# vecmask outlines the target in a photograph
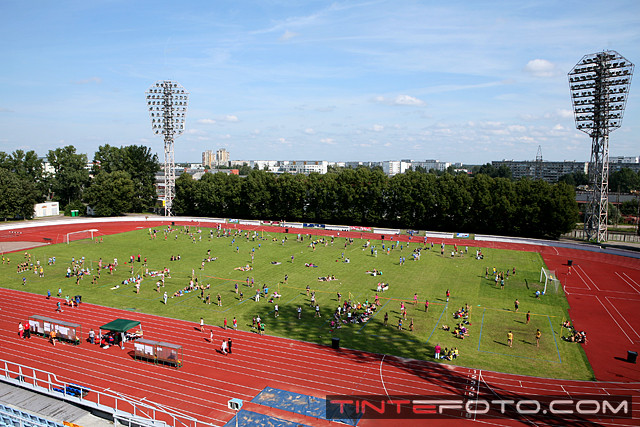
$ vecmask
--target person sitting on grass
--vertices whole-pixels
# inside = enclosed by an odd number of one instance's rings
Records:
[[[450,353],[448,349],[448,348],[445,347],[441,355],[440,359],[449,360],[450,360]]]
[[[447,325],[443,325],[442,328],[444,331],[449,331],[450,329],[451,328]]]
[[[468,332],[466,327],[460,324],[459,324],[457,329],[456,327],[456,336],[461,339],[464,339],[466,335],[467,336],[468,336]]]

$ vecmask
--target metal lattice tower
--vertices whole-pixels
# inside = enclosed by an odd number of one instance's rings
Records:
[[[587,239],[602,242],[607,240],[608,198],[609,156],[609,133],[621,126],[622,121],[634,68],[634,65],[615,51],[604,51],[597,53],[585,55],[568,74],[575,118],[576,128],[591,136],[592,141],[591,156],[589,166],[589,178],[590,188],[587,208],[585,212],[584,227]]]
[[[165,216],[171,216],[173,200],[175,196],[175,168],[174,139],[183,133],[185,128],[185,116],[189,95],[179,83],[165,80],[156,82],[146,93],[147,105],[150,114],[152,129],[155,134],[162,134],[164,139],[164,194],[163,199],[165,211]]]
[[[537,179],[541,179],[543,178],[542,174],[543,164],[542,166],[543,161],[542,150],[540,145],[539,144],[536,156],[535,167],[535,178]]]

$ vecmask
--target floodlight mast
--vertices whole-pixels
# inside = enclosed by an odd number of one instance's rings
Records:
[[[592,141],[591,156],[589,166],[589,186],[588,201],[584,219],[584,228],[587,240],[600,242],[607,241],[608,197],[609,157],[609,133],[621,126],[622,121],[634,68],[634,65],[615,51],[604,51],[584,56],[568,74],[576,126],[580,130],[591,136]]]
[[[175,168],[174,139],[183,133],[185,128],[185,116],[189,95],[179,83],[167,80],[155,82],[146,93],[147,105],[150,114],[152,129],[155,134],[162,134],[164,139],[164,193],[163,197],[165,216],[169,216],[173,214],[172,210],[173,200],[175,196]]]

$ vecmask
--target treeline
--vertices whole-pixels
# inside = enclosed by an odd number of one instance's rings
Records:
[[[157,157],[148,147],[138,146],[113,147],[107,144],[98,148],[90,167],[86,154],[77,153],[75,147],[69,146],[58,148],[47,153],[46,159],[53,171],[49,172],[44,170],[44,160],[33,151],[26,152],[19,150],[9,154],[0,151],[0,219],[29,219],[33,217],[35,204],[48,200],[59,201],[62,210],[68,214],[72,210],[86,211],[86,206],[91,206],[97,215],[104,216],[121,215],[128,212],[145,212],[155,208],[157,199],[155,184],[155,175],[160,169]]]
[[[388,178],[380,169],[359,168],[334,170],[326,174],[294,175],[286,174],[278,175],[254,169],[246,178],[233,175],[206,173],[198,182],[185,173],[176,180],[176,197],[173,208],[176,215],[184,215],[254,219],[276,219],[290,221],[449,231],[457,231],[515,236],[555,238],[573,229],[578,219],[578,210],[573,187],[564,183],[551,184],[525,179],[517,181],[481,174],[474,177],[447,174],[441,175],[411,171]]]

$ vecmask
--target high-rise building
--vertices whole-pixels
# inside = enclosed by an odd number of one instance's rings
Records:
[[[215,157],[215,161],[217,166],[229,166],[230,158],[230,154],[226,149],[222,148],[221,148],[216,151]]]
[[[203,167],[210,169],[215,162],[216,160],[214,154],[212,150],[207,150],[202,153],[202,163]]]

